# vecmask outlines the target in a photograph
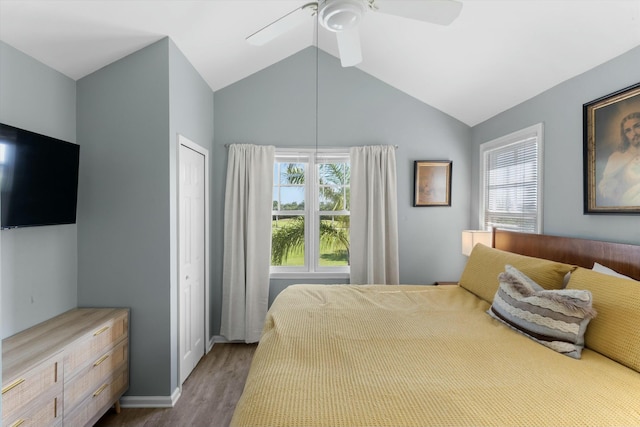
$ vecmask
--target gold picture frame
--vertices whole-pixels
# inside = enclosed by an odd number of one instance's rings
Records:
[[[451,206],[452,161],[434,160],[420,160],[414,162],[414,207],[447,206]]]
[[[640,214],[640,83],[629,87],[590,102],[583,105],[583,155],[584,177],[584,214],[606,213],[629,214]]]

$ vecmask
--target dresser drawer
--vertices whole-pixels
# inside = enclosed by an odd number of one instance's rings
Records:
[[[44,394],[50,395],[55,394],[62,393],[62,353],[56,353],[55,355],[47,359],[25,373],[25,374],[10,378],[6,382],[3,382],[2,393],[2,413],[3,425],[12,425],[7,421],[14,418],[23,413],[25,409],[35,398]]]
[[[105,351],[112,347],[120,340],[128,334],[128,317],[126,314],[110,320],[97,327],[75,345],[67,350],[64,360],[65,378],[67,381],[78,373],[85,365],[92,364],[105,353]]]
[[[70,380],[65,381],[64,394],[65,410],[73,410],[75,406],[101,386],[104,382],[104,378],[109,376],[110,373],[121,370],[120,368],[128,365],[128,341],[124,340],[114,348],[110,350],[98,358],[91,364],[80,370],[76,376]]]
[[[2,416],[0,426],[65,427],[69,425],[79,425],[86,427],[94,424],[120,397],[128,388],[129,344],[128,340],[129,308],[75,308],[2,340]]]
[[[59,386],[59,392],[55,394],[48,393],[34,400],[22,408],[23,410],[7,418],[3,418],[2,426],[9,427],[49,427],[60,426],[62,423],[62,388]]]
[[[102,413],[104,408],[112,405],[128,387],[128,368],[125,366],[124,368],[115,372],[101,384],[73,410],[69,413],[65,412],[64,423],[65,427],[83,427],[90,423],[95,423]]]

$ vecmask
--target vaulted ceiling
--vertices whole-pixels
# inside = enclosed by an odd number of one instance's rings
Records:
[[[640,0],[462,0],[463,7],[459,17],[448,27],[368,11],[359,27],[363,58],[359,69],[471,126],[479,123],[562,82],[640,45]],[[75,80],[166,36],[170,37],[211,87],[215,91],[263,69],[311,45],[338,57],[335,35],[322,29],[317,31],[313,18],[262,47],[250,46],[244,38],[276,19],[306,4],[308,0],[0,0],[0,39]],[[431,0],[375,0],[378,2],[422,2]]]

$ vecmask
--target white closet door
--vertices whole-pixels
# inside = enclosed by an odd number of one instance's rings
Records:
[[[205,156],[184,145],[180,145],[179,160],[180,186],[179,190],[180,210],[179,218],[180,272],[179,282],[180,302],[179,320],[180,324],[180,384],[184,382],[198,362],[203,357],[205,348],[205,228],[206,219],[205,212]]]

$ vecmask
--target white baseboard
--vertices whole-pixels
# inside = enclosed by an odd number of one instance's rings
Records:
[[[120,402],[121,407],[126,408],[167,408],[174,407],[181,394],[181,388],[179,387],[174,390],[171,396],[125,396],[121,397]]]
[[[207,349],[206,353],[208,353],[213,347],[216,343],[229,343],[230,341],[226,338],[224,336],[218,335],[213,335],[209,340]]]
[[[121,407],[126,408],[164,408],[173,407],[181,396],[181,387],[177,387],[174,391],[171,396],[125,396],[121,397],[120,402]],[[209,340],[208,344],[207,354],[216,343],[228,343],[243,342],[241,341],[231,341],[220,335],[215,335]]]

